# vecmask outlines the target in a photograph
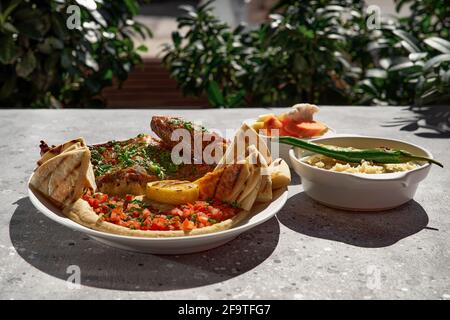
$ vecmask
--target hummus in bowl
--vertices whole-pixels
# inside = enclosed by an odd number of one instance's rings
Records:
[[[431,165],[425,162],[417,161],[400,164],[376,164],[365,161],[358,163],[346,163],[325,157],[294,147],[290,152],[290,158],[293,169],[302,179],[302,183],[305,193],[316,201],[331,207],[354,211],[379,211],[394,208],[407,202],[413,198],[420,182],[428,175]],[[414,144],[398,140],[374,137],[340,135],[333,137],[314,139],[313,142],[319,144],[362,149],[382,147],[404,150],[418,156],[433,158],[429,151]]]

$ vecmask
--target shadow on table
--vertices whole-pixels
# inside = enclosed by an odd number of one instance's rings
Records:
[[[292,230],[309,236],[341,242],[360,247],[374,248],[390,246],[400,240],[418,232],[427,226],[429,220],[427,214],[420,204],[413,200],[405,204],[398,208],[382,212],[374,213],[365,212],[361,213],[343,211],[329,208],[314,201],[303,192],[301,192],[288,200],[283,210],[279,212],[277,216],[279,221],[284,225]]]
[[[384,127],[400,127],[400,130],[413,132],[422,129],[427,129],[427,132],[416,132],[415,135],[425,138],[433,138],[446,139],[450,138],[450,106],[443,105],[445,106],[436,106],[414,107],[405,109],[403,110],[413,111],[414,115],[409,114],[407,117],[397,117],[382,125]]]
[[[142,254],[120,250],[101,244],[79,232],[73,231],[52,221],[36,210],[29,199],[26,197],[16,201],[17,207],[10,221],[10,235],[13,246],[21,257],[36,268],[50,275],[65,280],[70,276],[66,269],[73,264],[81,269],[81,284],[94,287],[117,290],[138,291],[159,291],[192,288],[220,282],[238,276],[251,270],[268,258],[277,246],[280,232],[278,221],[275,217],[263,224],[241,235],[237,238],[221,247],[196,254],[173,256]]]

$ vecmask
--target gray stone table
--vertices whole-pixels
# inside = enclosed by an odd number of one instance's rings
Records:
[[[289,188],[289,200],[275,218],[243,234],[233,241],[217,249],[192,255],[162,256],[139,254],[110,248],[49,220],[34,208],[27,195],[27,181],[39,156],[38,144],[41,138],[56,144],[81,135],[90,143],[126,138],[148,130],[150,116],[157,114],[178,114],[190,119],[203,121],[207,126],[221,129],[238,127],[241,121],[269,111],[265,109],[195,110],[0,110],[0,299],[45,298],[68,299],[127,299],[131,298],[168,299],[344,299],[417,298],[450,299],[450,222],[449,218],[450,162],[450,146],[448,137],[419,129],[415,131],[399,130],[401,120],[414,120],[415,114],[401,107],[323,107],[318,117],[341,133],[354,133],[403,139],[426,147],[446,165],[445,169],[433,167],[428,178],[421,184],[414,200],[399,208],[382,213],[348,213],[334,210],[315,203],[304,194],[297,177]],[[68,268],[72,265],[80,266],[82,286],[75,288],[68,285]]]

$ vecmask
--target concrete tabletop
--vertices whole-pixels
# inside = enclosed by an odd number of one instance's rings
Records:
[[[349,213],[331,209],[316,203],[303,193],[299,179],[295,178],[289,188],[289,200],[275,218],[247,232],[220,248],[196,254],[175,256],[160,256],[135,253],[114,249],[51,221],[33,207],[27,195],[27,181],[39,156],[39,140],[55,144],[83,135],[89,143],[124,139],[149,130],[149,120],[152,115],[178,114],[188,119],[201,120],[206,126],[220,129],[237,128],[242,120],[271,111],[267,109],[192,110],[0,110],[0,268],[0,299],[130,299],[344,299],[419,298],[450,299],[450,222],[449,218],[450,152],[448,136],[441,136],[421,129],[414,131],[401,130],[401,120],[414,120],[416,115],[402,107],[323,107],[318,117],[339,132],[387,137],[405,140],[427,148],[446,165],[445,170],[434,165],[427,179],[420,184],[414,200],[396,209],[381,213]],[[76,287],[66,280],[73,274],[73,268],[80,268],[82,285]]]

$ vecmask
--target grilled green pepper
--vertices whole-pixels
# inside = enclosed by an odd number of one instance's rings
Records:
[[[362,160],[383,164],[404,163],[411,161],[424,161],[435,164],[441,167],[444,167],[441,163],[433,159],[414,155],[406,151],[386,148],[360,149],[347,148],[325,145],[321,145],[305,141],[294,137],[281,136],[277,138],[279,142],[297,147],[338,160],[351,163],[361,163]]]

